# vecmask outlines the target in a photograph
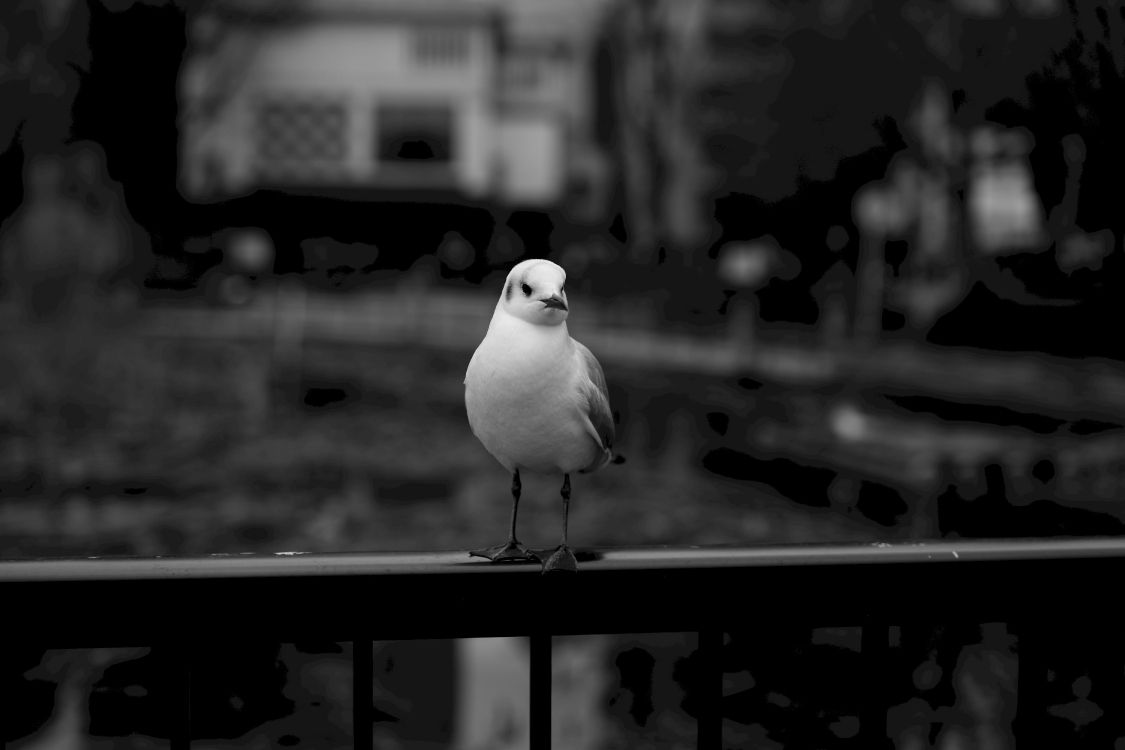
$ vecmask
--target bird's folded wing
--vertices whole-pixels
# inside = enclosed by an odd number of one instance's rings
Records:
[[[588,348],[578,341],[574,341],[575,350],[579,360],[580,368],[585,374],[580,383],[586,403],[586,412],[587,422],[592,434],[607,453],[611,451],[614,440],[614,424],[609,402],[608,389],[603,371],[598,361]]]

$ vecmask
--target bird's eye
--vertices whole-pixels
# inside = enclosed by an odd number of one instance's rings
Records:
[[[530,296],[532,292],[532,288],[528,284],[524,283],[521,288],[525,296]]]

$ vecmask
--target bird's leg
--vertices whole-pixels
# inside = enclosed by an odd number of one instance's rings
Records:
[[[519,475],[518,469],[516,469],[513,474],[511,490],[513,502],[510,520],[509,542],[513,543],[517,543],[516,534],[518,506],[522,490],[522,486]]]
[[[519,542],[516,536],[516,529],[518,506],[522,488],[518,468],[514,471],[511,490],[513,499],[511,515],[509,539],[506,543],[483,549],[470,551],[470,556],[482,557],[495,562],[519,562],[539,559],[536,555]]]
[[[560,490],[564,503],[564,516],[563,523],[562,546],[566,547],[567,543],[568,517],[569,511],[569,505],[571,492],[569,474],[564,474],[564,482]]]
[[[560,491],[564,504],[564,512],[562,541],[560,545],[544,564],[543,569],[544,573],[556,571],[577,572],[577,560],[567,543],[567,533],[569,506],[571,491],[569,474],[565,474],[563,484]]]

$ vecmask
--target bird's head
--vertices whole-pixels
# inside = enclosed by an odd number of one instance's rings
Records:
[[[509,314],[533,324],[549,326],[558,325],[567,320],[569,308],[564,287],[566,278],[565,271],[555,263],[542,259],[532,259],[520,263],[509,272],[498,304]]]

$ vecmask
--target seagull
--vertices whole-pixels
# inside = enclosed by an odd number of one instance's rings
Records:
[[[598,361],[586,346],[570,337],[566,323],[569,311],[565,288],[565,269],[546,259],[530,259],[519,263],[509,271],[486,334],[470,360],[464,380],[466,410],[471,430],[488,451],[512,476],[512,507],[508,542],[469,553],[496,562],[538,561],[538,556],[519,542],[516,536],[516,522],[521,490],[521,472],[562,476],[563,524],[561,544],[543,564],[543,572],[577,570],[577,559],[567,543],[567,522],[571,492],[570,474],[593,472],[611,462],[622,462],[613,453],[614,426],[605,377]]]

